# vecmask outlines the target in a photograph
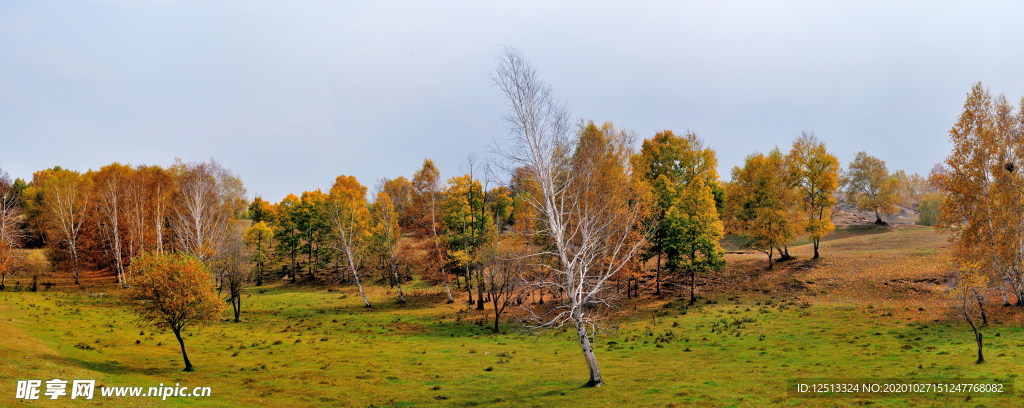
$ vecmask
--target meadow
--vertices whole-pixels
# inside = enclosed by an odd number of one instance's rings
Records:
[[[184,373],[179,346],[170,332],[152,331],[119,302],[114,285],[59,286],[28,292],[23,278],[0,296],[0,406],[354,406],[522,406],[535,407],[570,406],[716,406],[1019,406],[1018,398],[970,398],[960,395],[907,398],[791,398],[786,381],[801,378],[971,378],[1013,383],[1024,358],[1024,332],[1020,308],[1000,306],[997,296],[990,297],[988,326],[984,327],[986,364],[975,364],[976,350],[969,327],[954,315],[942,295],[946,277],[940,261],[948,246],[946,237],[925,226],[845,230],[822,244],[822,259],[812,260],[809,244],[790,247],[795,258],[768,271],[765,254],[732,251],[725,271],[698,282],[698,301],[690,306],[679,283],[667,285],[679,292],[624,303],[593,341],[606,386],[586,388],[587,370],[573,332],[526,333],[507,323],[498,334],[492,331],[492,310],[476,311],[462,302],[444,304],[441,289],[417,281],[407,286],[409,303],[395,306],[396,295],[385,286],[369,286],[368,295],[376,307],[364,309],[354,287],[310,287],[278,283],[244,290],[242,323],[223,321],[207,327],[189,329],[184,341],[197,372]],[[93,379],[106,387],[172,384],[212,387],[211,398],[97,397],[90,401],[62,399],[16,402],[13,398],[18,379]]]

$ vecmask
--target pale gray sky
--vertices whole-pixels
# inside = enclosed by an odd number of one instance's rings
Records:
[[[30,178],[32,172],[55,165],[86,171],[112,162],[169,165],[177,155],[189,162],[214,157],[240,175],[249,190],[275,203],[287,194],[329,187],[337,175],[350,173],[369,186],[382,177],[410,176],[426,156],[435,159],[445,178],[456,175],[461,160],[470,153],[486,154],[491,138],[505,136],[502,95],[487,80],[501,44],[520,48],[578,118],[612,122],[648,138],[659,130],[694,131],[718,152],[722,177],[747,154],[787,145],[803,130],[813,130],[846,165],[860,149],[886,161],[891,170],[925,173],[948,154],[947,131],[954,123],[972,83],[979,81],[1016,102],[1024,95],[1023,3],[850,1],[768,2],[490,2],[114,1],[51,1],[0,2],[0,166],[14,177]]]

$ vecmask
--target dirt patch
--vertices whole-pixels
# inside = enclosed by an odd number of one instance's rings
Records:
[[[861,211],[855,207],[852,203],[848,202],[844,194],[837,193],[832,196],[838,201],[833,210],[832,222],[839,229],[854,226],[875,225],[876,217],[873,211]],[[918,220],[920,213],[913,208],[899,207],[899,211],[892,215],[880,215],[883,221],[888,224],[895,225],[908,225],[913,224]]]

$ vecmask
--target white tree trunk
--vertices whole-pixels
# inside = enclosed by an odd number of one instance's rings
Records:
[[[600,387],[603,383],[598,364],[590,341],[588,335],[585,324],[581,321],[578,320],[573,323],[575,323],[580,346],[589,370],[589,380],[587,385],[590,386]]]

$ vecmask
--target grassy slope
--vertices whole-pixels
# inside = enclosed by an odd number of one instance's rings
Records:
[[[140,324],[110,296],[89,296],[96,289],[40,292],[0,292],[0,385],[0,406],[11,405],[16,379],[92,379],[109,386],[153,386],[163,383],[213,387],[214,399],[102,399],[87,403],[65,399],[40,403],[49,406],[179,406],[521,406],[713,406],[841,406],[866,402],[884,405],[946,405],[959,399],[866,400],[786,398],[786,379],[819,377],[978,378],[1014,378],[1022,361],[1024,342],[1016,310],[991,306],[992,325],[985,329],[987,364],[974,365],[974,345],[966,325],[950,318],[931,281],[943,277],[936,265],[946,240],[926,228],[910,227],[878,235],[855,235],[823,244],[824,261],[809,261],[808,245],[792,249],[798,259],[764,272],[764,256],[730,255],[730,267],[713,285],[714,295],[694,308],[669,299],[645,303],[608,333],[600,333],[595,343],[607,387],[582,388],[587,372],[575,340],[567,332],[536,336],[490,333],[489,327],[472,324],[487,317],[458,304],[444,305],[431,289],[413,287],[410,305],[400,308],[389,305],[395,294],[376,287],[369,292],[377,307],[365,310],[352,288],[332,292],[281,286],[249,289],[243,303],[243,324],[223,323],[191,331],[185,342],[197,372],[183,374],[179,349],[171,333],[154,333]],[[1014,399],[984,399],[984,406],[1016,406]],[[80,343],[94,350],[73,347]]]

